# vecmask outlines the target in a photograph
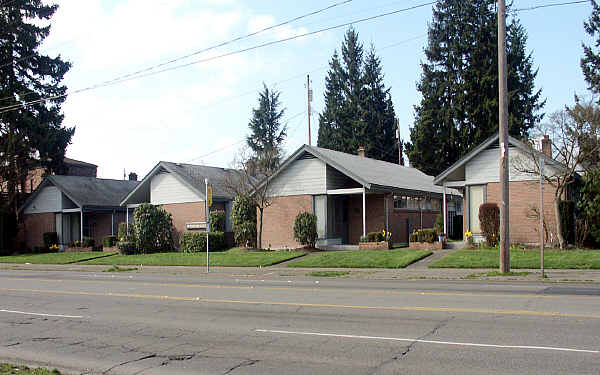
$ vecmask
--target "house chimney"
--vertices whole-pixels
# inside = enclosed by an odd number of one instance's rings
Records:
[[[550,158],[552,158],[552,143],[548,135],[544,135],[541,141],[541,150],[544,154]]]
[[[136,173],[132,172],[130,173],[129,174],[129,181],[137,181],[138,179],[138,177]]]
[[[364,146],[360,146],[358,149],[358,151],[357,155],[361,157],[366,157],[365,152],[365,148]]]

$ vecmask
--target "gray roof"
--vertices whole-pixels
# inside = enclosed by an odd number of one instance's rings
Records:
[[[87,167],[92,167],[97,168],[97,165],[90,163],[82,161],[69,158],[65,157],[64,159],[64,163],[70,165],[80,166]]]
[[[331,150],[319,147],[305,145],[300,148],[285,162],[277,173],[284,169],[292,162],[300,157],[305,153],[310,153],[328,165],[351,178],[368,189],[394,192],[425,193],[443,194],[443,188],[433,184],[433,176],[429,176],[415,168],[400,165],[374,159]],[[456,191],[447,188],[447,194],[461,195]]]
[[[158,173],[165,171],[171,173],[178,179],[198,195],[201,199],[205,200],[205,178],[208,178],[209,182],[213,190],[213,200],[230,200],[234,198],[234,193],[227,186],[227,182],[231,182],[241,178],[240,171],[233,169],[172,162],[160,161],[142,180],[139,185],[125,196],[123,196],[120,204],[125,205],[130,198],[135,197],[137,193],[144,191],[145,188],[149,189],[149,184],[152,177]]]
[[[54,185],[76,204],[80,207],[108,207],[115,208],[120,206],[121,199],[136,187],[140,183],[136,181],[103,179],[91,177],[50,175],[45,179],[23,205],[21,211],[34,199],[45,186]]]

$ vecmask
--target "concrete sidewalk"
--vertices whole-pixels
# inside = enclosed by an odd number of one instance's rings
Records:
[[[430,269],[423,266],[400,269],[351,269],[329,268],[293,268],[280,264],[275,266],[265,267],[211,267],[209,274],[207,276],[205,267],[173,266],[126,266],[130,267],[137,267],[138,270],[120,273],[124,275],[132,273],[181,275],[202,277],[213,276],[247,278],[307,277],[312,271],[349,271],[343,278],[378,280],[400,280],[423,279],[456,280],[479,280],[555,282],[587,282],[600,283],[600,270],[546,270],[547,278],[541,279],[540,270],[514,269],[513,272],[529,272],[525,276],[496,276],[488,277],[487,273],[497,269]],[[75,265],[9,264],[0,264],[0,270],[20,270],[43,271],[103,272],[111,267],[104,265]]]

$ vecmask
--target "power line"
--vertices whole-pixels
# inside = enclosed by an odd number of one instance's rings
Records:
[[[209,51],[255,36],[262,33],[294,22],[326,11],[339,6],[349,3],[354,0],[345,0],[330,5],[326,7],[304,14],[254,32],[237,37],[218,44],[195,51],[149,67],[130,73],[126,74],[104,82],[98,85],[103,85],[119,81],[148,72],[153,70]],[[33,54],[14,61],[0,66],[1,68],[36,56],[38,54]],[[14,97],[0,98],[0,100],[6,100]],[[11,2],[17,1],[16,0],[12,0]],[[25,94],[26,96],[30,94]]]
[[[574,1],[558,3],[554,3],[523,8],[515,9],[511,11],[513,12],[528,11],[543,8],[571,5],[576,4],[589,3],[589,0],[577,0],[579,1]]]
[[[268,42],[242,49],[211,57],[194,61],[187,63],[140,75],[124,79],[117,81],[113,80],[77,90],[72,92],[40,99],[25,103],[17,104],[0,108],[0,114],[34,104],[65,97],[71,94],[79,93],[111,85],[158,74],[165,72],[183,68],[189,66],[214,60],[254,50],[300,38],[356,24],[412,10],[434,4],[436,1],[429,2],[405,8],[383,13],[368,17],[324,28],[314,31]]]
[[[196,160],[201,159],[214,154],[225,150],[236,145],[246,141],[246,137],[234,143],[227,145],[203,155],[196,157],[185,162],[185,163],[189,163]],[[303,111],[296,114],[288,118],[284,125],[286,125],[292,120],[306,113],[305,109]]]

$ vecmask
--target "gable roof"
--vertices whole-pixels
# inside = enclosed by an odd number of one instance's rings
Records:
[[[403,166],[397,164],[360,156],[313,146],[303,145],[287,159],[270,179],[274,178],[292,163],[307,152],[370,190],[419,192],[442,194],[444,188],[433,184],[433,176],[429,176],[415,168]],[[449,189],[446,194],[461,195],[457,192]]]
[[[131,191],[121,200],[120,204],[123,205],[132,197],[142,189],[149,188],[150,181],[155,175],[164,171],[170,173],[183,184],[190,189],[202,199],[205,200],[205,178],[208,178],[209,182],[213,190],[213,199],[220,200],[228,200],[233,199],[233,195],[227,187],[227,181],[233,178],[237,175],[237,171],[234,169],[179,163],[160,161],[142,180],[136,188]]]
[[[102,179],[91,177],[50,175],[39,185],[33,193],[20,208],[20,212],[33,201],[44,187],[49,186],[55,186],[79,207],[109,207],[116,208],[120,206],[121,199],[138,185],[138,181]]]
[[[445,179],[459,168],[464,166],[468,162],[478,155],[478,154],[499,142],[499,134],[495,134],[483,142],[437,176],[435,177],[434,182],[437,185],[442,185],[444,179]],[[564,168],[564,165],[554,159],[549,157],[541,152],[532,148],[521,141],[509,135],[508,140],[509,146],[513,146],[525,152],[532,152],[538,156],[544,156],[546,163],[554,166],[558,168]]]

